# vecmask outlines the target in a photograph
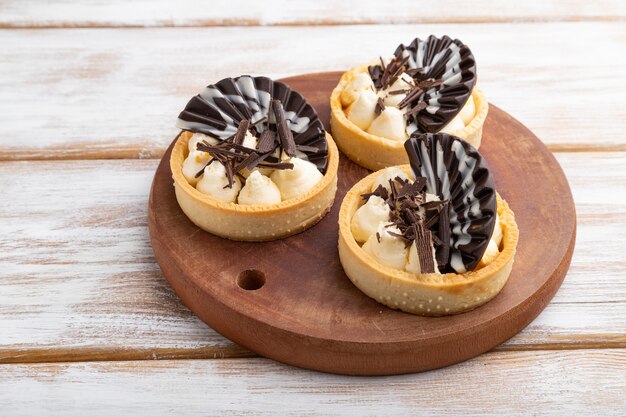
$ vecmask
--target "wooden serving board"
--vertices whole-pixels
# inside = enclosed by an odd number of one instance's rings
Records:
[[[520,238],[512,274],[502,292],[486,305],[460,315],[435,318],[420,317],[387,308],[361,293],[344,274],[337,254],[338,210],[346,191],[369,172],[341,156],[337,195],[331,212],[316,226],[296,236],[268,243],[250,243],[229,241],[202,231],[188,220],[176,202],[169,164],[170,149],[165,153],[155,175],[149,202],[149,228],[155,256],[164,274],[185,304],[206,323],[231,340],[259,354],[288,364],[327,372],[358,375],[382,375],[415,372],[438,368],[468,359],[491,349],[519,332],[539,314],[558,290],[569,266],[575,242],[576,214],[568,183],[557,161],[535,135],[505,112],[491,104],[480,151],[487,159],[494,175],[497,189],[514,210],[520,231]],[[327,128],[329,119],[329,95],[342,73],[336,72],[297,76],[282,80],[306,97],[316,109]]]

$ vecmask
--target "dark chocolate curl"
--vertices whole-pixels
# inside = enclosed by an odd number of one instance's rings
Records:
[[[377,90],[385,89],[394,82],[403,71],[413,78],[415,85],[399,104],[399,109],[409,108],[406,112],[409,132],[438,132],[458,114],[469,99],[477,80],[475,60],[469,47],[459,40],[444,36],[440,38],[433,35],[424,40],[416,38],[407,46],[403,44],[398,46],[391,61],[385,66],[381,59],[380,64],[367,67]]]
[[[248,124],[246,129],[259,138],[257,153],[271,153],[279,147],[284,147],[287,154],[292,156],[296,154],[297,145],[301,145],[297,155],[315,164],[320,172],[325,173],[328,162],[328,147],[324,127],[313,107],[298,93],[283,83],[264,77],[255,77],[244,75],[236,78],[227,78],[207,87],[189,101],[178,117],[177,126],[183,130],[203,133],[222,141],[230,141],[235,144],[241,144],[244,136],[238,135],[238,129],[242,122]],[[282,120],[279,124],[280,131],[274,131],[273,121],[268,120],[272,99],[280,100],[282,107]],[[262,135],[268,130],[274,133],[274,138]],[[281,138],[276,137],[277,132]]]
[[[289,156],[296,156],[296,146],[294,140],[293,135],[291,131],[287,125],[284,112],[281,101],[273,99],[271,103],[272,111],[275,118],[277,131],[281,144],[283,151]]]
[[[460,138],[446,134],[441,133],[413,135],[405,143],[411,168],[416,177],[426,177],[426,191],[437,196],[443,201],[448,201],[448,211],[439,219],[438,234],[440,239],[445,239],[449,230],[449,256],[446,256],[445,249],[437,254],[438,263],[443,264],[444,258],[448,258],[441,272],[453,272],[462,273],[473,270],[484,254],[494,229],[496,212],[496,195],[494,183],[487,162],[473,146]],[[449,222],[444,218],[449,214]]]

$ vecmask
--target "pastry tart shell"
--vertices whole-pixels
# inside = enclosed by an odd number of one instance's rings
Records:
[[[331,208],[337,188],[337,176],[339,157],[337,148],[331,136],[326,132],[326,138],[328,145],[328,166],[322,179],[310,190],[294,198],[270,205],[244,205],[222,202],[200,192],[187,182],[182,172],[182,164],[188,153],[188,142],[193,133],[185,131],[180,134],[171,153],[170,163],[177,201],[186,216],[201,229],[221,237],[239,241],[266,241],[284,238],[302,232],[320,221]]]
[[[416,275],[383,265],[368,254],[358,245],[352,234],[350,225],[352,217],[361,204],[361,195],[369,192],[378,173],[373,173],[358,182],[346,195],[342,203],[339,214],[339,236],[338,245],[340,261],[346,274],[356,287],[370,297],[391,308],[414,314],[428,316],[439,316],[457,314],[471,310],[487,302],[497,295],[504,286],[511,272],[519,236],[519,231],[512,211],[504,200],[497,194],[497,208],[503,235],[499,253],[491,263],[482,268],[466,273],[428,274]],[[399,167],[409,174],[409,165]]]
[[[405,149],[403,141],[397,141],[370,134],[362,130],[347,118],[340,100],[341,93],[345,88],[359,73],[367,71],[367,65],[354,67],[342,75],[338,84],[331,94],[330,103],[331,112],[330,117],[331,131],[340,150],[356,163],[368,169],[376,171],[386,167],[405,164],[409,162]],[[465,140],[478,149],[481,142],[483,126],[488,113],[488,103],[481,89],[476,85],[472,91],[472,98],[476,109],[475,114],[468,126],[451,133]]]

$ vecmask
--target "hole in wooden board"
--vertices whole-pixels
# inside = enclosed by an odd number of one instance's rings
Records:
[[[240,273],[237,280],[237,283],[239,287],[247,291],[252,291],[260,289],[265,283],[265,274],[259,270],[253,269],[245,270]]]

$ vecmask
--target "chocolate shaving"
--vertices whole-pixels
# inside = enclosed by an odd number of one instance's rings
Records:
[[[420,264],[420,269],[422,273],[435,273],[435,267],[431,249],[432,233],[424,227],[424,225],[418,222],[412,225],[415,235],[415,240],[414,240]]]
[[[410,240],[404,235],[406,234],[400,234],[395,232],[389,231],[387,231],[388,234],[392,236],[400,238],[404,240]],[[409,244],[410,246],[410,241]]]
[[[250,170],[257,166],[275,169],[293,169],[293,164],[288,162],[283,162],[278,159],[271,156],[270,153],[276,149],[276,133],[268,129],[265,129],[259,140],[257,147],[261,149],[251,149],[240,145],[244,141],[240,138],[245,137],[247,129],[250,125],[249,121],[241,120],[237,133],[226,139],[212,146],[206,142],[199,142],[197,146],[197,150],[210,153],[212,157],[202,170],[195,174],[198,178],[207,166],[216,161],[222,164],[225,168],[228,183],[227,188],[231,188],[234,183],[234,176],[242,170],[246,168]]]
[[[381,198],[386,201],[388,198],[388,192],[386,188],[381,185],[379,185],[373,192],[369,193],[362,194],[361,197],[365,200],[367,200],[373,195],[377,196]]]
[[[258,120],[250,125],[253,127],[255,127],[259,124],[261,124],[267,122],[268,118],[267,116],[264,116]]]
[[[425,79],[417,83],[417,86],[425,90],[436,87],[442,84],[444,80],[440,79],[436,79],[438,80],[432,79]]]
[[[362,198],[368,200],[373,194],[383,199],[390,208],[390,222],[386,227],[396,226],[401,233],[387,231],[390,235],[404,239],[407,248],[415,241],[420,261],[421,271],[425,273],[431,273],[436,271],[432,253],[432,249],[434,245],[437,265],[444,265],[448,261],[450,240],[449,201],[426,201],[425,191],[427,179],[419,176],[414,182],[397,177],[389,181],[388,187],[379,186],[371,193],[362,194]]]
[[[250,154],[235,166],[234,171],[234,172],[238,172],[246,168],[250,170],[254,168],[258,163],[260,159],[260,155],[259,155],[255,152],[253,152]]]
[[[383,78],[383,88],[386,88],[394,83],[400,75],[406,68],[406,64],[408,60],[408,57],[393,56],[394,57],[387,66]]]
[[[406,70],[405,72],[413,78],[414,78],[421,73],[422,73],[423,69],[423,68],[419,67],[421,68],[411,68]]]
[[[397,52],[386,66],[382,58],[380,58],[380,64],[368,66],[368,72],[377,90],[382,90],[386,89],[396,81],[403,72],[407,74],[412,78],[412,82],[402,78],[408,88],[394,90],[387,93],[389,95],[407,94],[398,105],[398,109],[405,109],[405,113],[407,118],[407,122],[411,123],[421,111],[426,109],[429,105],[425,101],[428,90],[439,86],[444,83],[442,79],[426,78],[428,77],[423,68],[408,68],[408,61],[409,57]],[[375,108],[377,116],[384,108],[384,103],[379,100]],[[447,62],[447,55],[438,61],[438,64],[443,65]],[[429,69],[428,74],[440,74]]]
[[[244,139],[247,132],[250,126],[250,121],[245,119],[240,121],[237,130],[236,134],[234,136],[233,143],[239,145],[243,144]]]
[[[381,80],[383,71],[381,67],[382,66],[376,65],[374,66],[369,66],[368,68],[368,72],[374,84],[374,85],[377,89],[381,89],[382,88],[382,84]]]
[[[234,177],[235,173],[233,169],[234,164],[234,160],[228,161],[228,160],[224,162],[220,161],[221,162],[222,162],[225,168],[226,175],[228,180],[228,185],[223,188],[232,188],[232,187],[234,183]]]
[[[194,176],[194,178],[199,178],[203,173],[205,168],[210,165],[210,164],[216,160],[215,158],[211,158],[203,167],[202,169],[197,172]]]
[[[266,128],[261,134],[257,146],[257,151],[262,154],[268,153],[274,151],[276,147],[276,133]]]
[[[319,152],[319,148],[317,147],[305,145],[302,145],[296,144],[296,150],[303,152],[308,152],[315,153]]]
[[[423,177],[418,177],[413,183],[407,182],[400,190],[397,197],[401,197],[411,195],[416,195],[422,191],[426,184],[426,179]]]
[[[271,102],[271,106],[276,122],[276,126],[282,149],[287,156],[296,156],[296,148],[292,132],[288,127],[281,101],[272,98]]]
[[[258,164],[259,167],[265,167],[275,169],[282,169],[280,170],[289,169],[293,169],[294,166],[293,163],[287,162],[279,162],[275,163],[267,162],[263,162]]]
[[[447,200],[443,205],[439,213],[438,231],[438,235],[442,243],[436,250],[437,263],[442,271],[445,266],[450,256],[450,237],[451,233],[450,226],[449,207],[450,203]]]
[[[375,87],[379,90],[387,88],[395,82],[401,74],[407,70],[408,56],[404,57],[395,55],[386,66],[381,56],[380,63],[381,64],[368,67],[368,72],[373,82]]]
[[[415,114],[422,110],[423,110],[428,107],[428,104],[424,101],[419,101],[418,103],[411,108],[406,112],[407,117],[411,115]]]
[[[443,245],[443,241],[437,237],[437,235],[433,233],[432,236],[433,242],[436,247]]]
[[[386,70],[386,66],[382,57],[379,57],[380,63],[382,65],[380,65],[383,72],[387,71]]]
[[[377,101],[377,103],[375,107],[375,114],[378,115],[383,111],[385,110],[385,106],[382,98],[380,96]]]
[[[411,89],[403,99],[398,103],[398,107],[401,109],[405,107],[410,103],[414,101],[419,99],[423,94],[424,90],[418,86],[415,86],[415,87]]]
[[[293,169],[294,165],[289,162],[284,162],[271,155],[280,145],[279,149],[289,156],[296,156],[296,150],[303,152],[319,152],[318,148],[311,146],[295,144],[293,134],[289,128],[285,116],[282,104],[279,100],[272,100],[270,106],[270,114],[274,115],[274,125],[276,130],[272,130],[272,124],[270,124],[270,117],[264,117],[252,124],[250,120],[242,119],[238,125],[237,132],[228,138],[212,146],[205,141],[197,143],[197,150],[210,153],[212,157],[202,170],[196,173],[196,178],[200,176],[206,167],[215,161],[221,163],[225,168],[228,183],[227,187],[231,187],[234,183],[234,176],[244,169],[253,170],[256,166],[277,169]],[[256,126],[262,123],[267,123],[259,138],[256,149],[247,148],[242,145],[247,132],[252,127],[256,133]]]

